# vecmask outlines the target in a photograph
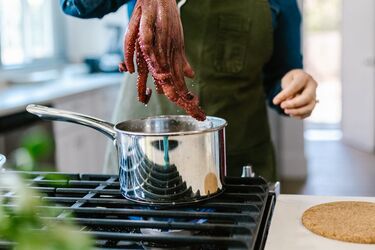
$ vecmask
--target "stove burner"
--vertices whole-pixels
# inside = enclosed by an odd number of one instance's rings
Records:
[[[186,236],[190,237],[194,235],[199,235],[200,231],[196,231],[181,229],[170,229],[164,228],[166,229],[148,228],[140,228],[140,232],[145,235],[156,236],[179,236],[181,237]],[[157,218],[152,217],[147,219],[147,218],[143,219],[142,217],[135,217],[131,216],[130,219],[135,220],[146,220],[152,222],[165,222],[169,224],[174,223],[179,223],[202,224],[208,221],[206,218],[197,219],[173,218]],[[167,250],[171,249],[176,250],[188,250],[192,248],[184,246],[182,247],[176,247],[172,248],[168,247],[168,244],[163,244],[147,243],[142,245],[144,249],[155,250]],[[196,209],[184,209],[183,211],[194,213],[192,212],[214,212],[214,209],[206,208],[198,208]],[[141,209],[148,210],[152,208],[142,207]]]
[[[25,176],[31,188],[40,192],[43,200],[50,203],[50,208],[60,212],[53,219],[57,221],[65,218],[67,211],[74,213],[74,221],[82,227],[81,229],[96,239],[96,249],[189,249],[220,249],[236,249],[240,250],[251,249],[261,249],[266,236],[266,230],[273,204],[274,197],[269,195],[267,182],[260,178],[226,178],[225,191],[222,195],[207,201],[185,207],[153,208],[134,203],[123,198],[119,190],[120,185],[117,176],[105,175],[65,174],[54,174],[54,178],[49,177],[51,173],[33,172],[18,172]],[[4,242],[0,240],[0,250],[9,246],[9,242]],[[12,203],[0,205],[12,209]],[[0,187],[0,194],[5,192],[4,187]],[[0,200],[4,196],[0,195]]]
[[[194,233],[194,232],[186,230],[168,230],[164,231],[161,229],[147,228],[143,228],[139,231],[144,235],[157,236],[161,237],[165,236],[169,237],[173,236],[186,237],[191,237]],[[146,249],[154,250],[159,249],[165,250],[174,249],[191,249],[188,247],[177,247],[175,246],[172,248],[166,244],[164,244],[147,243],[141,245]]]
[[[152,218],[146,218],[135,216],[129,216],[129,219],[137,221],[138,220],[146,220],[158,222],[163,221],[161,222],[166,222],[170,223],[175,222],[185,222],[197,224],[202,224],[208,221],[207,220],[206,218],[189,219],[183,218],[156,218],[150,217]],[[215,210],[216,209],[208,208],[202,208],[188,209],[180,208],[181,211],[192,212],[190,213],[197,212],[214,212]],[[142,206],[144,207],[138,207],[138,209],[147,210],[145,211],[155,210],[154,208],[148,207]]]
[[[145,235],[163,236],[187,236],[198,235],[200,231],[193,231],[181,229],[167,229],[147,228],[140,228],[140,232]],[[169,224],[178,222],[194,224],[202,224],[207,222],[207,219],[203,218],[199,219],[171,218],[152,218],[144,219],[151,222],[166,222]],[[199,208],[197,209],[187,209],[182,211],[193,212],[214,212],[214,209],[206,208]],[[155,249],[155,247],[159,247],[159,249],[171,249],[169,248],[161,248],[166,245],[160,244],[145,244],[146,249]],[[130,217],[130,219],[135,220],[143,220],[143,217],[134,217]],[[151,209],[143,207],[142,209],[147,209],[145,210]],[[184,247],[180,249],[190,249],[185,247]],[[152,246],[152,248],[148,247]]]

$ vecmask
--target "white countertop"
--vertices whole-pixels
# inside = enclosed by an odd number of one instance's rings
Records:
[[[375,202],[375,197],[333,197],[315,196],[293,195],[280,195],[277,199],[266,244],[265,250],[330,250],[375,250],[375,245],[347,243],[322,237],[311,232],[304,227],[301,222],[301,217],[304,211],[313,206],[318,204],[336,201],[362,201]]]
[[[31,103],[44,104],[56,99],[59,98],[75,94],[100,88],[111,85],[120,84],[123,78],[123,75],[118,73],[102,73],[100,74],[86,74],[73,77],[66,77],[55,81],[42,83],[32,83],[15,85],[7,88],[0,91],[0,117],[15,113],[24,111],[26,106]]]

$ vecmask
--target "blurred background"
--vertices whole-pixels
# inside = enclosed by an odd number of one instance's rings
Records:
[[[117,72],[117,65],[121,58],[122,38],[127,22],[127,11],[125,6],[115,13],[106,16],[102,19],[81,20],[63,15],[57,1],[43,0],[0,0],[0,152],[8,157],[7,167],[24,170],[55,170],[63,172],[78,172],[101,173],[108,140],[96,131],[69,124],[42,122],[24,112],[25,106],[31,102],[88,114],[110,120],[123,75]],[[282,182],[282,192],[324,195],[364,195],[375,196],[375,88],[375,33],[375,2],[371,0],[304,0],[300,5],[303,16],[303,51],[305,68],[319,83],[318,94],[319,104],[310,118],[303,122],[277,116],[273,111],[269,112],[274,142],[277,153],[279,171]]]

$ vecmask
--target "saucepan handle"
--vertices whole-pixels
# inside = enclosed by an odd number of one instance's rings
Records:
[[[41,118],[47,120],[61,121],[74,123],[93,128],[104,134],[110,138],[110,139],[115,140],[116,136],[116,132],[114,129],[114,125],[108,122],[89,116],[78,113],[52,108],[47,107],[33,104],[31,104],[26,107],[26,110],[30,113],[36,115]]]

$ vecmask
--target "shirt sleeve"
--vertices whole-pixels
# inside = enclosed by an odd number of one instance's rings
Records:
[[[281,80],[284,75],[292,69],[299,69],[303,67],[303,64],[301,50],[301,14],[296,0],[270,0],[271,8],[273,18],[274,36],[274,44],[273,53],[271,58],[264,68],[264,86],[269,105],[270,106],[278,111],[278,112],[283,114],[283,110],[279,106],[275,106],[272,102],[273,98],[282,90],[281,84]]]
[[[107,14],[113,12],[117,11],[121,6],[130,0],[60,0],[60,4],[62,9],[64,13],[69,15],[81,18],[101,18]]]

